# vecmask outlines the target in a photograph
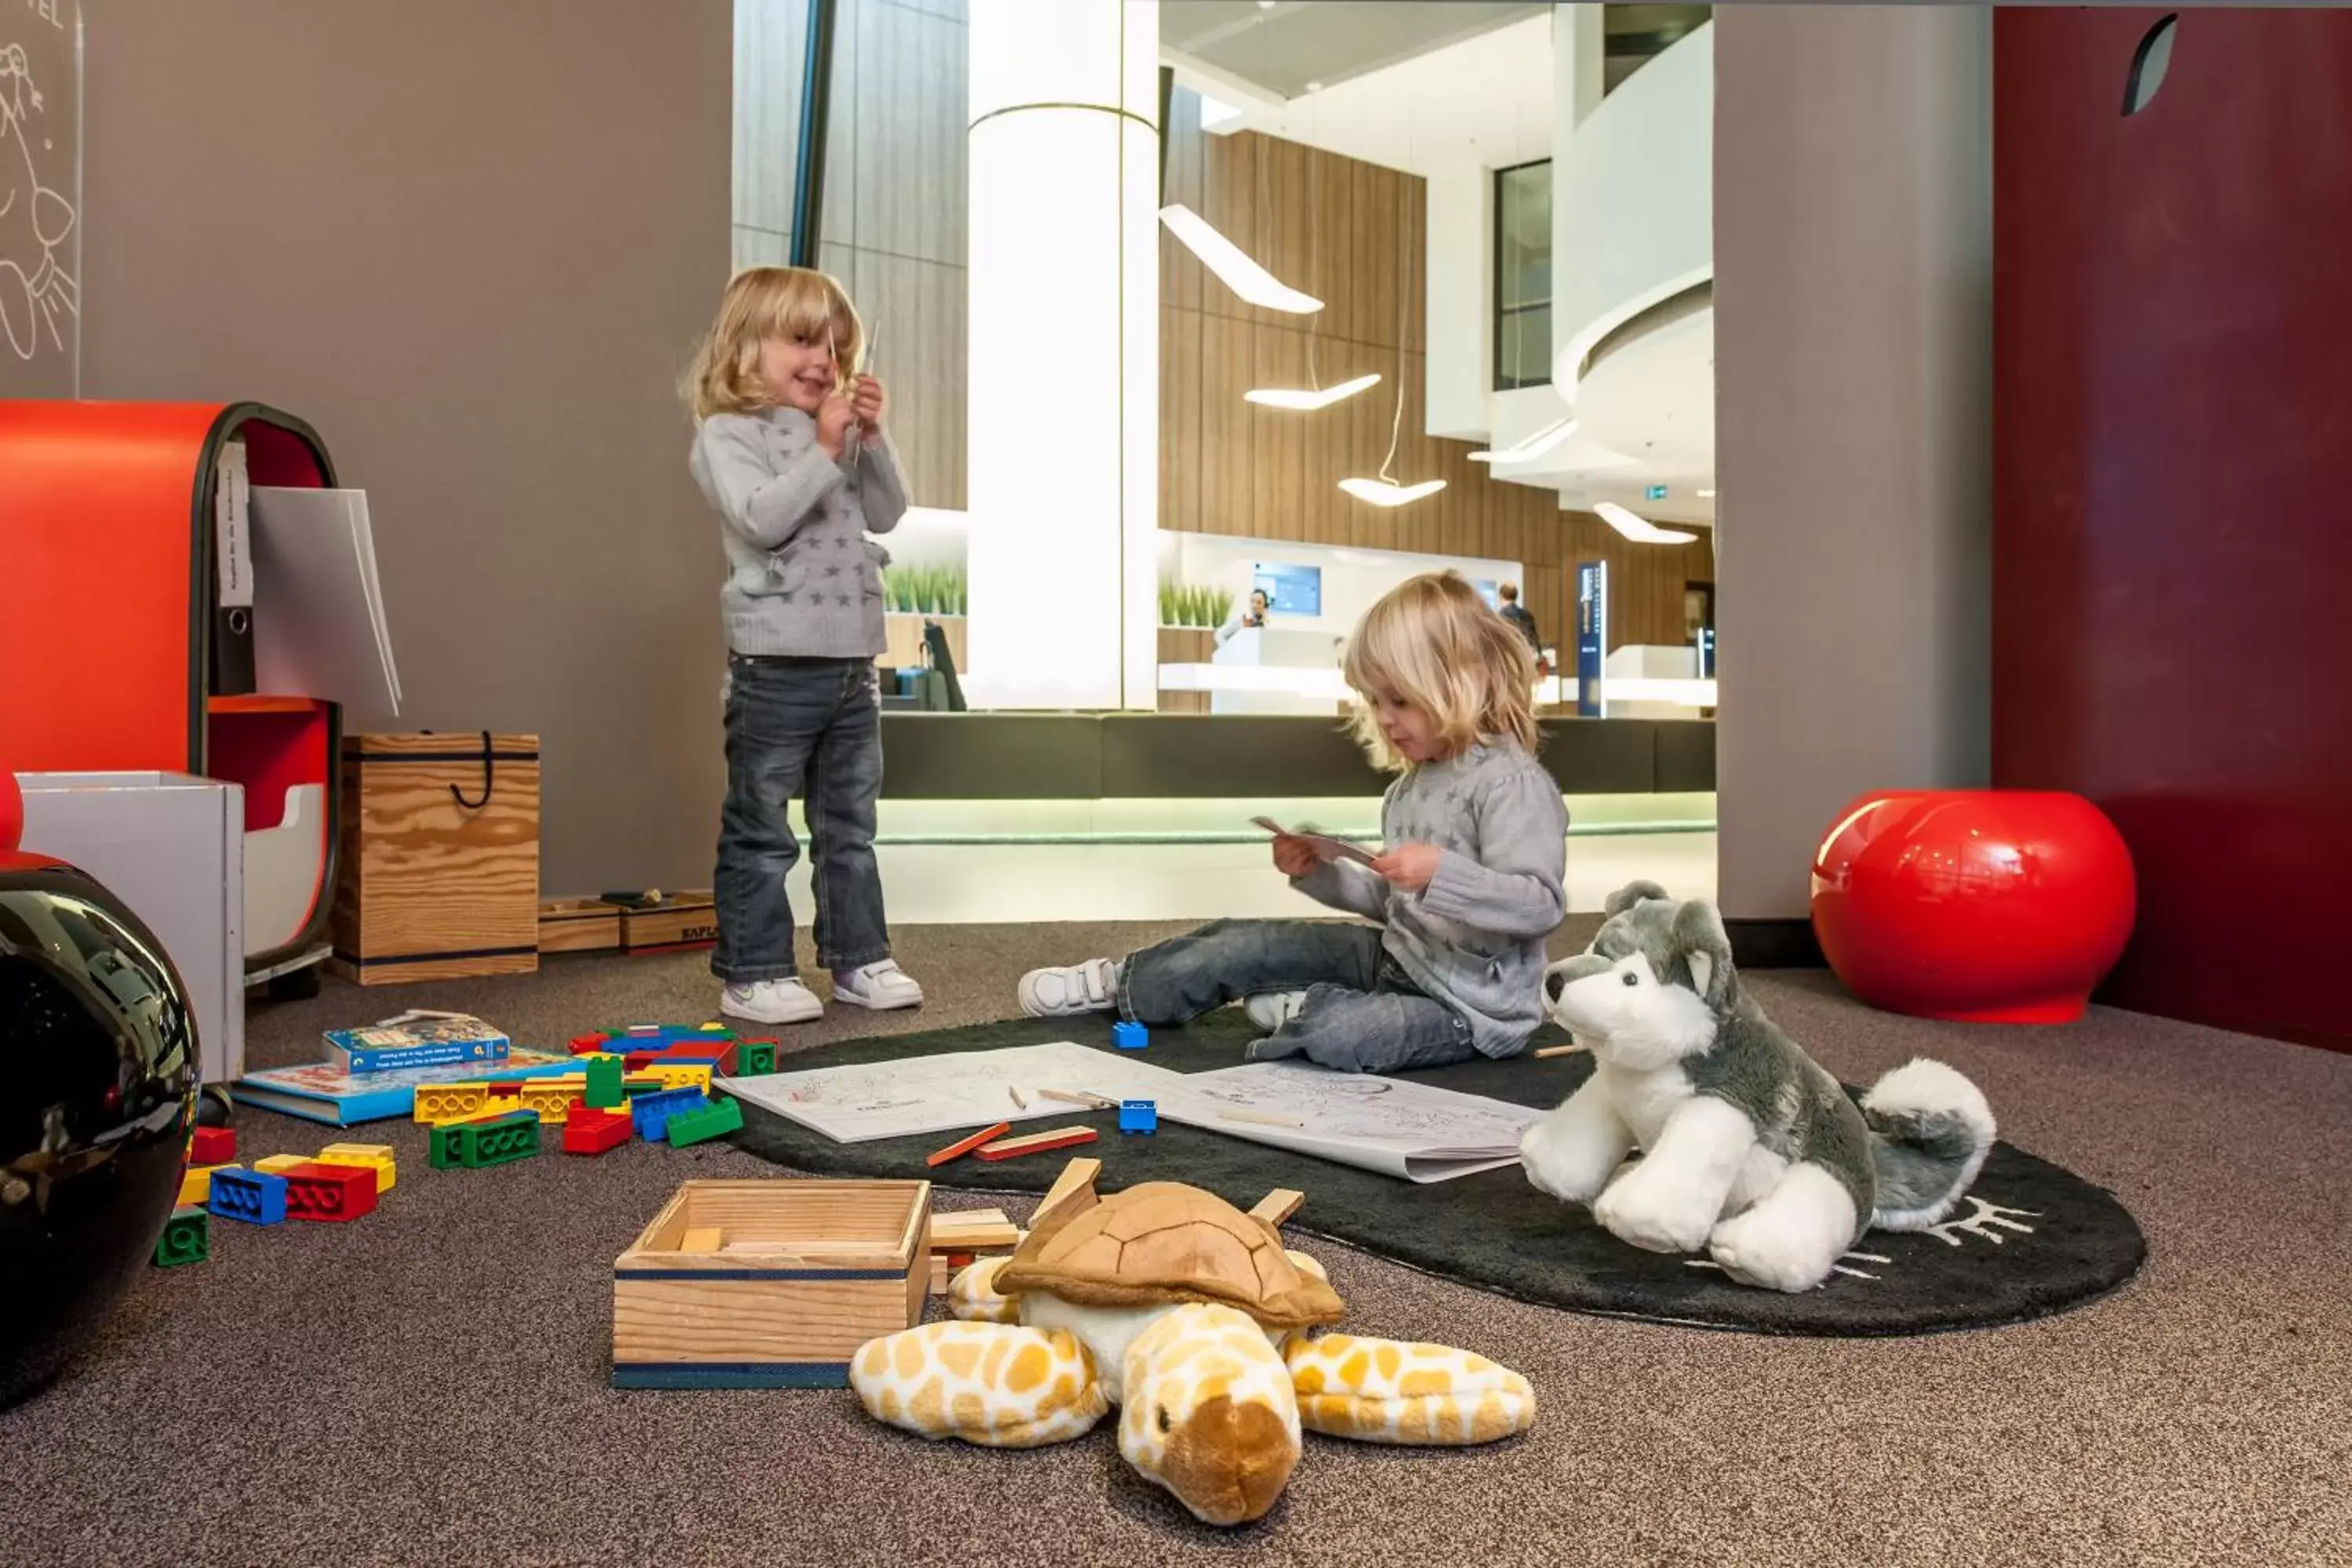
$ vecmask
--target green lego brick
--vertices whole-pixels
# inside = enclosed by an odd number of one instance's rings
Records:
[[[665,1123],[665,1136],[674,1148],[723,1136],[744,1126],[740,1105],[732,1099],[724,1099],[703,1110],[689,1110],[671,1115]]]
[[[431,1166],[436,1169],[458,1168],[461,1164],[457,1134],[463,1123],[434,1125],[430,1130],[428,1155]]]
[[[208,1215],[203,1208],[181,1207],[174,1210],[158,1241],[153,1260],[158,1267],[173,1267],[207,1260],[208,1257]]]
[[[461,1163],[468,1168],[483,1168],[536,1155],[540,1145],[540,1121],[535,1114],[526,1113],[478,1122],[459,1124],[458,1153]]]
[[[623,1065],[618,1058],[604,1057],[590,1060],[586,1067],[584,1101],[592,1109],[617,1108],[623,1104],[625,1097],[622,1087]]]
[[[735,1076],[743,1077],[772,1073],[775,1069],[776,1044],[772,1041],[742,1041],[738,1044]]]

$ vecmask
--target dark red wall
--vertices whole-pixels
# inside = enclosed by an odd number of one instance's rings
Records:
[[[1998,785],[2074,789],[2106,809],[2130,843],[2141,884],[2137,930],[2104,999],[2142,1010],[2352,1050],[2352,12],[2268,10],[2183,11],[2168,73],[2150,104],[2125,118],[2126,82],[2137,44],[2163,11],[2000,9],[1995,19],[1995,354],[1994,775]]]

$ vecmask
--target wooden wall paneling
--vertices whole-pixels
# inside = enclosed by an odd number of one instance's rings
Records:
[[[1171,91],[1168,121],[1163,132],[1166,142],[1165,177],[1160,205],[1182,205],[1199,214],[1203,205],[1204,138],[1199,129],[1199,97],[1186,89]],[[1162,305],[1196,312],[1202,309],[1205,269],[1190,250],[1161,225],[1158,227],[1160,253],[1160,296]]]
[[[1200,205],[1194,210],[1244,253],[1261,258],[1255,159],[1264,139],[1253,132],[1226,136],[1202,134],[1202,182]],[[1201,309],[1207,313],[1252,321],[1264,314],[1245,303],[1204,268],[1201,269]]]
[[[1353,305],[1347,335],[1392,348],[1401,346],[1402,322],[1398,298],[1404,258],[1399,224],[1402,215],[1396,193],[1401,175],[1361,161],[1349,163],[1351,186],[1349,289]]]
[[[862,13],[884,4],[884,0],[839,0],[832,34],[832,55],[828,83],[828,113],[819,221],[820,247],[857,245],[856,216],[859,146],[870,138],[889,138],[895,128],[893,122],[868,121],[869,107],[861,92]]]
[[[968,0],[893,0],[894,3],[914,11],[945,18],[957,23],[967,23],[969,19]]]
[[[856,31],[854,216],[848,240],[861,249],[961,267],[966,260],[966,131],[968,29],[957,21],[888,0],[857,0],[854,7]]]
[[[1252,531],[1266,538],[1297,538],[1305,520],[1304,479],[1308,414],[1246,404],[1256,458],[1253,473]],[[1298,387],[1307,384],[1306,333],[1279,326],[1253,329],[1253,387]]]
[[[873,367],[890,392],[892,436],[907,470],[911,501],[917,505],[957,510],[965,505],[968,382],[967,275],[963,268],[860,249],[854,252],[852,289],[865,321],[879,324]]]
[[[791,259],[789,234],[737,225],[732,229],[731,268],[737,270],[754,266],[787,266]]]
[[[1357,324],[1355,261],[1360,246],[1355,229],[1354,179],[1351,162],[1323,153],[1306,161],[1305,188],[1297,195],[1301,205],[1311,213],[1309,245],[1298,284],[1325,302],[1324,310],[1316,313],[1315,327],[1326,340],[1371,342]]]
[[[780,239],[791,232],[798,143],[808,0],[738,0],[734,9],[733,223],[740,227],[761,230]],[[737,266],[745,265],[745,237],[737,236]]]
[[[1160,358],[1160,416],[1162,431],[1160,488],[1161,529],[1201,531],[1203,476],[1202,321],[1199,311],[1163,307],[1161,311]]]
[[[1245,536],[1254,532],[1255,410],[1242,399],[1251,382],[1255,362],[1253,331],[1244,321],[1205,311],[1198,318],[1202,327],[1201,531],[1212,534]]]
[[[1277,138],[1267,138],[1267,157],[1264,167],[1267,186],[1261,218],[1266,228],[1262,261],[1280,280],[1328,301],[1312,284],[1317,269],[1308,241],[1318,226],[1307,199],[1310,160],[1327,156],[1304,144]],[[1294,313],[1258,310],[1263,324],[1285,330],[1302,329],[1307,318]]]

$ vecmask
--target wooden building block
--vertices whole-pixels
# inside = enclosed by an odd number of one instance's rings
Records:
[[[927,1166],[935,1167],[958,1158],[1010,1131],[1010,1122],[1001,1121],[992,1126],[956,1142],[927,1156]]]
[[[678,1250],[685,1253],[714,1253],[722,1249],[724,1232],[722,1227],[713,1226],[688,1229],[679,1242]]]
[[[1099,1158],[1079,1157],[1069,1160],[1032,1215],[1030,1229],[1036,1229],[1056,1215],[1066,1217],[1092,1207],[1098,1200],[1093,1186],[1102,1169]]]
[[[866,1341],[920,1322],[930,1271],[923,1243],[929,1218],[930,1185],[926,1182],[779,1179],[688,1182],[614,1264],[613,1385],[619,1387],[846,1387],[851,1361]],[[719,1256],[690,1252],[684,1245],[691,1233],[720,1231],[727,1245]]]
[[[595,899],[572,898],[542,900],[538,909],[538,944],[541,954],[617,950],[621,943],[621,912],[619,907]]]
[[[1051,1151],[1097,1141],[1098,1134],[1092,1127],[1073,1126],[998,1140],[974,1150],[976,1156],[984,1161],[996,1161]]]
[[[1253,1215],[1278,1228],[1293,1215],[1305,1201],[1303,1193],[1289,1189],[1277,1189],[1269,1193],[1248,1212]]]
[[[930,1223],[927,1245],[931,1251],[977,1251],[1008,1249],[1017,1246],[1022,1232],[1008,1220],[1001,1209],[935,1213]]]

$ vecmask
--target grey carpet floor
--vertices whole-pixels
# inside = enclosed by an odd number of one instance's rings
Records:
[[[594,1162],[553,1156],[486,1172],[432,1172],[418,1129],[382,1122],[362,1135],[396,1144],[402,1175],[379,1213],[351,1226],[215,1227],[211,1262],[144,1274],[91,1349],[50,1392],[0,1417],[0,1562],[118,1564],[603,1563],[1175,1564],[1240,1560],[1376,1565],[2346,1563],[2352,1543],[2352,1059],[2106,1010],[2066,1029],[1942,1026],[1867,1012],[1820,973],[1752,976],[1767,1010],[1850,1082],[1929,1051],[1978,1078],[2013,1142],[2117,1192],[2149,1234],[2149,1264],[2121,1293],[2062,1318],[1986,1332],[1883,1342],[1776,1339],[1589,1319],[1509,1301],[1324,1246],[1357,1331],[1465,1343],[1527,1373],[1543,1401],[1537,1430],[1509,1446],[1461,1452],[1380,1451],[1317,1439],[1273,1516],[1237,1533],[1202,1529],[1121,1465],[1108,1434],[1025,1455],[928,1445],[866,1422],[846,1393],[614,1393],[605,1384],[610,1261],[684,1177],[778,1174],[734,1149],[630,1146]],[[531,1045],[614,1022],[702,1020],[715,999],[700,955],[556,960],[533,977],[361,991],[331,981],[319,1000],[254,1009],[252,1065],[310,1059],[320,1030],[417,1005],[474,1009]],[[794,1037],[806,1042],[1004,1017],[1023,967],[1130,947],[1169,927],[908,929],[899,952],[935,1000],[915,1016],[836,1012]],[[331,1131],[248,1110],[239,1117],[242,1152],[310,1152]]]

